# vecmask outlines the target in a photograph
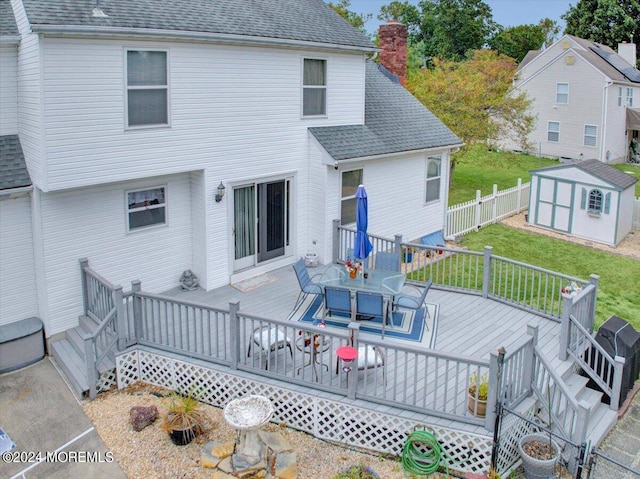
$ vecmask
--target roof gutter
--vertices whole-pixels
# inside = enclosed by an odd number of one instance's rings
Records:
[[[94,37],[134,36],[154,38],[209,41],[223,43],[237,43],[307,48],[361,52],[377,52],[380,50],[373,46],[369,47],[350,45],[345,45],[287,39],[231,34],[151,29],[116,27],[75,26],[61,25],[40,25],[36,24],[31,26],[33,33],[87,36]]]
[[[10,36],[9,35],[5,36],[0,36],[0,45],[16,45],[20,43],[21,39],[22,38],[18,35],[14,35]]]
[[[2,189],[0,191],[0,201],[17,198],[19,197],[28,195],[33,189],[32,185],[28,186],[14,188]]]
[[[460,144],[446,145],[416,150],[408,150],[391,153],[344,159],[334,160],[333,166],[336,167],[340,165],[349,164],[364,161],[376,160],[386,158],[393,158],[410,154],[414,154],[427,153],[444,149],[449,149],[453,150],[464,146],[464,143],[458,143]]]

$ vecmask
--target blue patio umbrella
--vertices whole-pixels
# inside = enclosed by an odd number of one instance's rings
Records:
[[[356,234],[354,248],[354,256],[358,259],[363,259],[367,258],[373,248],[373,247],[367,235],[368,219],[368,202],[366,190],[363,185],[359,185],[356,194]]]

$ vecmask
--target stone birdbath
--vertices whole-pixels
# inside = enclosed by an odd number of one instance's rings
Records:
[[[223,413],[225,421],[237,432],[237,436],[235,452],[232,458],[234,469],[241,470],[249,468],[257,464],[264,456],[264,446],[258,435],[258,430],[270,420],[274,412],[273,406],[268,398],[258,395],[249,395],[229,402],[225,407]]]

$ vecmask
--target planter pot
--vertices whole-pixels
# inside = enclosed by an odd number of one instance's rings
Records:
[[[554,477],[556,464],[558,460],[560,448],[555,441],[551,441],[555,454],[554,458],[548,459],[538,459],[525,453],[524,448],[526,444],[537,441],[546,444],[549,442],[549,436],[545,434],[536,433],[526,435],[521,438],[518,443],[518,449],[522,460],[523,466],[527,479],[547,479],[550,477]]]
[[[478,417],[485,417],[486,413],[487,401],[485,400],[476,399],[471,393],[468,393],[468,410],[474,415]],[[477,407],[476,405],[477,402]]]
[[[357,275],[357,272],[355,271],[351,271],[349,272],[349,276],[351,279],[355,279]]]
[[[171,441],[176,445],[183,446],[188,444],[194,439],[196,435],[196,431],[193,429],[187,428],[189,429],[176,429],[172,430],[169,434]]]

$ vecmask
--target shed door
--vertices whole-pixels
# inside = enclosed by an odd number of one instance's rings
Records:
[[[573,200],[574,184],[570,182],[555,179],[545,178],[540,178],[538,192],[538,211],[536,224],[564,232],[570,232],[571,226],[571,216]]]

